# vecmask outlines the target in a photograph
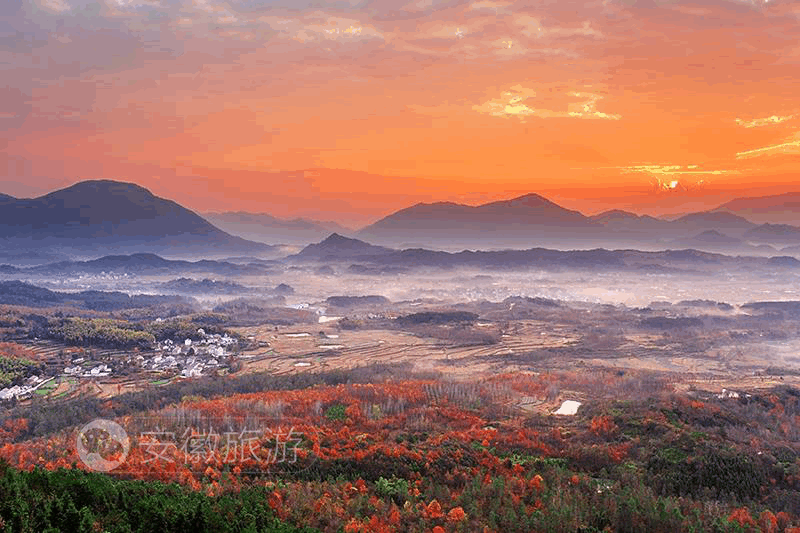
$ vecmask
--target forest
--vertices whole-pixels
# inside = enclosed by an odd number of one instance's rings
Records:
[[[800,526],[800,459],[790,444],[798,438],[796,420],[800,413],[800,391],[790,387],[739,397],[671,392],[668,383],[627,372],[556,372],[540,375],[507,375],[468,383],[447,381],[387,368],[364,369],[353,375],[331,373],[310,377],[251,377],[225,389],[213,382],[185,384],[160,399],[155,395],[67,407],[70,426],[100,415],[123,422],[134,440],[125,462],[109,476],[88,473],[70,445],[76,434],[66,425],[43,426],[32,407],[18,409],[0,425],[3,435],[0,457],[10,465],[4,469],[3,490],[29,501],[42,501],[28,530],[59,526],[48,509],[70,509],[83,525],[111,531],[144,531],[159,519],[166,531],[205,519],[210,531],[285,531],[281,527],[307,527],[326,532],[384,531],[587,532],[617,531],[688,532],[693,531],[798,533]],[[198,463],[186,457],[167,463],[150,463],[142,438],[148,423],[179,434],[188,420],[254,420],[259,416],[289,424],[305,435],[295,464],[277,465],[262,461],[267,445],[243,462],[232,463],[220,448]],[[572,418],[520,412],[512,401],[520,396],[545,399],[562,389],[596,397]],[[0,515],[6,524],[18,524],[25,513],[14,498],[6,497]],[[215,526],[210,521],[217,508],[241,510],[240,522]],[[150,514],[124,503],[131,493],[153,496]],[[86,489],[114,495],[80,499]]]

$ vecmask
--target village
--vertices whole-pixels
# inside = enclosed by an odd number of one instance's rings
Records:
[[[238,340],[226,334],[208,334],[200,327],[197,331],[198,340],[186,339],[179,341],[167,339],[157,343],[151,351],[140,351],[101,350],[67,347],[51,341],[37,341],[31,348],[41,356],[41,372],[27,377],[22,383],[0,389],[0,402],[24,401],[36,396],[57,398],[69,396],[71,392],[80,389],[82,382],[96,383],[97,380],[125,382],[145,382],[155,384],[164,384],[174,378],[192,378],[208,375],[218,375],[228,373],[240,350]]]

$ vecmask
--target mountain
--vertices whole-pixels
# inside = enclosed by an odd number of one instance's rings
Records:
[[[622,210],[614,209],[597,214],[588,218],[607,227],[632,227],[639,230],[644,225],[658,228],[663,227],[669,223],[648,215],[640,215]]]
[[[15,247],[39,248],[47,246],[90,249],[109,248],[117,250],[134,247],[150,250],[172,247],[176,251],[186,251],[190,248],[223,251],[268,251],[270,247],[232,236],[217,228],[198,215],[174,202],[154,196],[149,190],[135,184],[106,180],[81,182],[37,198],[29,199],[3,198],[0,213],[0,237]]]
[[[396,212],[359,231],[356,236],[374,242],[398,247],[415,247],[449,249],[477,248],[482,249],[546,247],[564,249],[607,247],[631,247],[654,250],[669,247],[677,240],[685,240],[711,230],[738,238],[757,225],[742,217],[728,212],[704,212],[684,214],[671,221],[615,209],[588,217],[576,211],[566,209],[537,194],[529,194],[518,198],[474,206],[446,202],[418,204]],[[714,239],[708,242],[700,239],[694,241],[698,246],[719,245]]]
[[[116,274],[120,275],[129,274],[170,274],[195,273],[226,275],[263,275],[268,269],[264,266],[252,264],[244,265],[212,260],[189,261],[179,260],[169,260],[154,254],[139,253],[130,255],[111,255],[88,261],[66,261],[22,269],[23,272],[37,275],[52,276],[56,275],[60,276],[86,274],[94,275],[101,274]]]
[[[730,234],[739,235],[756,226],[754,223],[740,216],[731,213],[723,212],[699,212],[685,215],[674,220],[669,224],[673,229],[689,230],[726,232]]]
[[[323,242],[306,247],[301,253],[290,258],[296,261],[314,263],[324,261],[346,265],[377,275],[385,274],[382,269],[388,267],[405,271],[418,268],[426,269],[433,268],[448,270],[456,268],[474,268],[500,270],[522,270],[535,269],[559,271],[566,269],[585,269],[589,270],[679,272],[698,274],[702,272],[712,273],[727,268],[744,269],[770,268],[767,257],[734,257],[690,249],[649,252],[633,250],[613,250],[601,249],[565,251],[541,248],[451,252],[418,248],[396,250],[375,246],[359,240],[333,235]],[[719,241],[736,244],[737,240],[731,240],[723,235],[709,232],[698,239],[715,244]]]
[[[725,235],[715,230],[708,230],[683,241],[701,244],[723,245],[728,246],[741,245],[743,240]]]
[[[743,239],[724,234],[715,230],[707,230],[689,238],[683,238],[674,240],[670,244],[671,248],[692,249],[696,249],[715,252],[731,254],[764,255],[770,256],[776,254],[776,249],[766,244],[755,245],[750,243]]]
[[[771,266],[781,267],[796,268],[800,268],[800,261],[794,257],[788,256],[776,256],[768,258],[768,264]]]
[[[93,291],[84,291],[76,293],[57,292],[13,279],[13,281],[0,281],[0,303],[7,305],[19,305],[31,307],[48,307],[60,305],[66,305],[101,311],[109,311],[123,309],[139,308],[163,304],[191,304],[191,300],[177,296],[149,295],[141,294],[132,296],[121,292]]]
[[[289,259],[323,261],[346,259],[368,258],[395,253],[393,249],[373,245],[360,240],[346,237],[333,233],[321,242],[309,245],[304,248],[299,253],[289,257]]]
[[[502,246],[548,242],[562,242],[566,240],[584,239],[602,229],[601,225],[578,212],[566,209],[537,194],[530,194],[516,198],[474,206],[449,202],[421,203],[396,212],[364,228],[357,233],[358,237],[384,243],[422,242],[428,244],[463,245],[489,243],[494,246]]]
[[[602,225],[605,229],[606,241],[630,244],[634,246],[638,243],[651,245],[667,236],[672,235],[671,223],[648,215],[641,215],[621,210],[610,210],[589,217],[593,221]]]
[[[674,240],[671,244],[673,248],[690,249],[699,249],[730,252],[749,247],[746,243],[740,239],[723,234],[715,230],[708,230],[689,238],[683,238]]]
[[[301,218],[290,219],[280,219],[264,213],[228,212],[203,214],[204,218],[222,230],[246,239],[269,244],[306,244],[318,241],[333,232],[341,234],[350,234],[350,230],[334,222],[323,222]]]
[[[205,279],[199,280],[182,277],[158,285],[161,289],[184,294],[217,294],[240,295],[253,290],[240,284],[232,281]]]
[[[743,216],[757,223],[778,223],[800,225],[800,192],[791,192],[783,194],[755,197],[745,197],[737,198],[718,207],[715,211],[724,211]]]
[[[744,235],[749,241],[756,242],[764,242],[772,244],[785,245],[795,245],[800,244],[800,227],[784,224],[772,224],[766,223],[750,229]]]

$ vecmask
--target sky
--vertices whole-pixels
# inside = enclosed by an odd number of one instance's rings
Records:
[[[0,15],[0,191],[20,197],[36,196],[84,179],[114,179],[134,182],[201,212],[237,210],[365,223],[412,203],[447,200],[474,204],[536,191],[572,209],[593,213],[613,207],[657,215],[710,208],[734,197],[800,191],[800,2],[785,0],[601,0],[595,1],[383,0],[1,0]]]

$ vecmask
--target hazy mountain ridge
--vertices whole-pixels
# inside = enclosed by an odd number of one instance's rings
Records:
[[[229,212],[209,212],[203,214],[204,218],[225,231],[248,239],[269,244],[275,244],[284,243],[293,244],[314,242],[323,238],[332,232],[348,235],[353,231],[333,221],[320,221],[303,218],[284,219],[273,216],[267,213]]]
[[[129,255],[113,255],[87,261],[66,261],[33,267],[22,268],[17,271],[39,275],[69,275],[82,273],[87,274],[123,274],[188,273],[192,272],[201,273],[212,273],[222,275],[256,275],[265,273],[266,267],[251,264],[243,265],[220,261],[210,260],[190,261],[166,259],[154,254],[141,253]]]
[[[470,251],[451,252],[418,248],[396,249],[377,247],[363,241],[332,235],[326,240],[308,246],[299,253],[286,259],[292,262],[311,263],[335,263],[346,264],[352,262],[350,270],[367,272],[378,267],[390,266],[394,268],[439,268],[448,269],[462,267],[495,269],[495,270],[536,268],[548,270],[560,270],[569,269],[690,272],[694,273],[707,267],[733,269],[795,267],[795,262],[777,261],[772,258],[749,256],[734,256],[691,249],[656,251],[651,252],[627,249],[602,249],[562,251],[544,248],[514,249],[494,251]],[[721,234],[713,233],[706,236],[712,239],[719,237],[724,242],[735,242]]]
[[[538,246],[557,249],[607,247],[630,247],[650,250],[693,247],[729,253],[771,254],[775,249],[762,245],[769,244],[779,247],[800,242],[789,237],[795,228],[800,237],[800,228],[787,227],[781,232],[764,228],[742,216],[726,211],[714,210],[678,215],[667,220],[617,209],[613,209],[589,216],[564,208],[540,195],[530,194],[514,199],[474,206],[445,202],[418,204],[398,211],[360,230],[357,236],[378,244],[405,247],[410,243],[422,248],[439,248],[455,251],[454,247],[484,249],[526,249]]]
[[[770,209],[779,204],[792,206],[799,193],[752,199],[741,198],[709,211],[686,214],[667,220],[616,209],[590,216],[565,208],[533,192],[516,198],[473,206],[450,202],[421,203],[399,210],[355,232],[358,237],[374,243],[357,251],[361,255],[385,255],[387,249],[380,247],[440,249],[456,252],[465,249],[499,250],[540,248],[561,249],[631,248],[653,250],[688,247],[729,253],[769,255],[775,251],[766,244],[788,253],[800,253],[800,227],[783,224],[757,224],[725,207]],[[230,235],[195,213],[170,200],[160,199],[139,185],[108,180],[85,181],[34,199],[20,199],[0,194],[0,242],[4,243],[0,259],[19,265],[26,250],[50,251],[55,254],[83,255],[155,253],[181,256],[240,253],[279,253],[279,248],[246,240],[241,237],[304,244],[322,241],[330,233],[342,238],[353,233],[333,222],[320,222],[298,218],[286,221],[265,213],[224,212],[207,215],[240,236]],[[353,255],[354,249],[345,251],[344,240],[337,248],[308,248],[303,254]]]
[[[117,291],[103,291],[91,290],[72,293],[55,291],[17,280],[11,281],[0,281],[0,304],[11,305],[20,305],[29,307],[72,306],[86,309],[107,311],[111,310],[128,309],[164,304],[187,303],[191,301],[179,296],[153,295],[142,294],[132,295]]]
[[[753,197],[740,197],[725,203],[718,207],[714,211],[724,211],[736,214],[758,223],[783,224],[800,225],[800,192],[789,192],[781,194]]]
[[[603,226],[578,212],[566,209],[537,194],[529,194],[520,197],[473,206],[450,202],[422,203],[400,210],[358,231],[356,236],[382,243],[393,243],[413,241],[421,241],[426,244],[438,241],[474,241],[483,238],[516,240],[521,243],[530,238],[560,238],[565,235],[578,237],[597,234]]]
[[[347,259],[366,257],[373,257],[395,253],[395,250],[380,246],[373,245],[357,239],[345,237],[334,232],[321,242],[309,245],[304,248],[297,254],[290,256],[290,259],[326,261],[330,260]]]
[[[37,198],[19,199],[5,195],[0,200],[3,204],[0,214],[0,237],[9,248],[101,249],[127,251],[142,250],[153,251],[172,248],[189,252],[196,248],[198,252],[207,251],[270,251],[268,246],[233,236],[217,228],[195,213],[173,201],[157,197],[148,190],[136,184],[107,180],[83,181]]]

